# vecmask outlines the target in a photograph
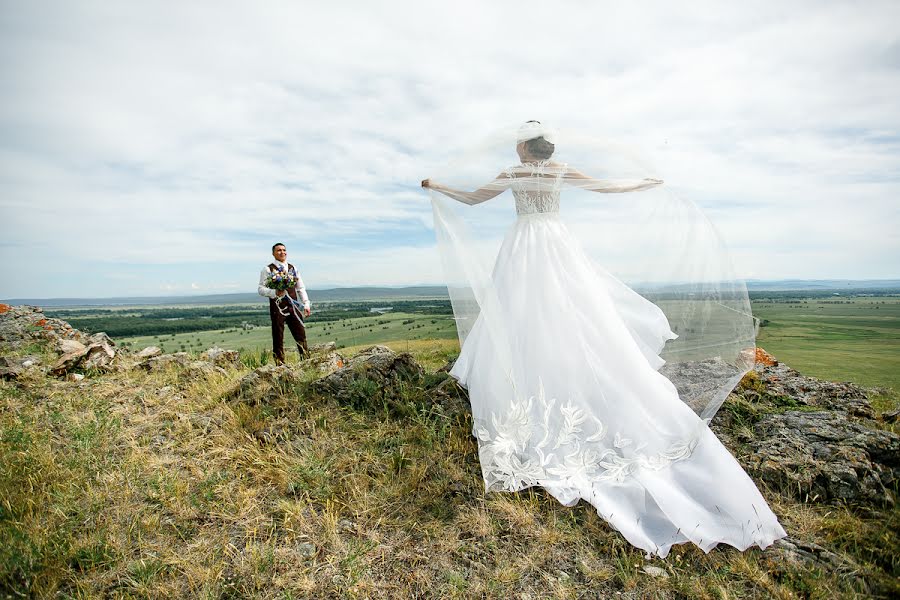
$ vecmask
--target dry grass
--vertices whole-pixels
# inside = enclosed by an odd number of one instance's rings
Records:
[[[308,391],[313,375],[264,402],[234,400],[234,391],[246,367],[196,379],[183,370],[92,375],[78,383],[33,377],[18,383],[0,383],[0,588],[8,597],[129,598],[583,598],[834,598],[897,593],[897,547],[897,512],[868,515],[841,508],[806,505],[763,491],[793,537],[822,544],[854,565],[856,572],[840,573],[778,562],[770,552],[717,549],[707,555],[692,547],[676,547],[667,560],[647,560],[583,503],[570,510],[538,490],[512,494],[485,494],[468,419],[429,408],[419,390],[408,390],[412,411],[402,418],[385,412],[352,410]],[[410,348],[431,370],[444,364],[453,344],[441,342]],[[668,578],[652,577],[641,570],[648,563],[666,570]]]

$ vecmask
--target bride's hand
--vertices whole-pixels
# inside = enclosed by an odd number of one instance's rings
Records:
[[[663,180],[657,179],[648,178],[644,181],[650,182],[657,185],[662,184],[665,182]]]

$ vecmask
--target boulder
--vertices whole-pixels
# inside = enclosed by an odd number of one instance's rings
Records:
[[[893,505],[896,501],[893,490],[900,481],[900,436],[888,431],[870,428],[838,411],[789,411],[784,413],[766,415],[754,425],[754,436],[749,445],[753,453],[742,460],[749,472],[773,487],[802,501],[825,503],[849,502],[876,505]]]
[[[101,333],[93,335],[89,338],[90,344],[87,352],[82,361],[83,368],[103,369],[109,367],[116,355],[115,344],[105,333]]]
[[[329,342],[315,345],[309,347],[309,352],[303,360],[304,366],[316,370],[323,375],[329,374],[343,367],[346,361],[342,355],[336,351],[336,342]]]
[[[136,359],[140,360],[144,360],[162,355],[162,351],[159,347],[155,346],[149,346],[144,348],[139,352],[134,355]]]
[[[842,411],[854,416],[871,419],[875,416],[864,389],[852,383],[827,381],[805,376],[784,364],[776,361],[774,365],[758,364],[755,369],[767,393],[771,397],[784,399],[783,404],[794,406],[805,406]]]
[[[205,377],[214,374],[224,374],[227,372],[222,368],[207,361],[199,360],[197,361],[192,361],[187,367],[188,375],[192,377]]]
[[[51,373],[61,375],[79,366],[82,360],[89,353],[89,348],[83,344],[74,341],[69,346],[72,350],[62,355],[50,368]]]
[[[240,356],[238,351],[224,349],[216,347],[212,347],[202,354],[207,360],[220,367],[238,366],[240,363]]]
[[[813,542],[802,541],[791,537],[787,537],[775,541],[773,545],[763,551],[764,560],[768,562],[775,572],[784,572],[786,566],[803,567],[812,567],[845,574],[849,574],[858,571],[859,567],[846,556],[839,555]]]
[[[471,408],[467,390],[458,384],[456,379],[446,374],[446,372],[439,371],[431,377],[435,379],[427,387],[429,397],[432,403],[441,406],[447,414],[464,414],[470,412]]]
[[[301,371],[292,366],[283,365],[265,365],[256,369],[242,378],[238,387],[232,395],[247,400],[265,401],[285,393],[301,381]]]
[[[189,354],[185,352],[179,352],[177,353],[160,355],[150,358],[139,364],[140,367],[149,371],[156,371],[163,370],[173,365],[177,366],[186,367],[191,361]]]
[[[86,351],[86,346],[82,343],[74,339],[64,339],[60,338],[55,345],[55,349],[59,354],[64,355],[74,353],[81,351]]]
[[[382,406],[385,400],[397,398],[404,385],[419,385],[424,375],[424,370],[409,353],[397,354],[385,346],[373,346],[364,350],[350,360],[341,368],[315,382],[314,389],[321,393],[334,396],[338,401],[359,407],[372,406]]]
[[[17,360],[6,357],[0,356],[0,378],[10,380],[16,379],[25,371],[25,367]]]

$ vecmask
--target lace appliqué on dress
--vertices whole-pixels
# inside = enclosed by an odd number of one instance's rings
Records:
[[[527,167],[519,166],[507,168],[504,173],[511,180],[510,187],[516,202],[516,210],[518,215],[527,215],[547,213],[558,213],[560,206],[560,189],[563,175],[567,167],[556,165],[550,166],[546,160]]]
[[[479,454],[487,489],[513,491],[554,482],[580,488],[604,481],[622,482],[637,469],[657,470],[690,456],[700,439],[699,429],[689,439],[674,443],[663,451],[651,454],[639,452],[644,445],[634,446],[634,441],[615,432],[611,439],[606,425],[569,400],[555,409],[556,399],[546,399],[542,384],[537,395],[512,402],[506,415],[491,414],[490,424],[475,424],[474,433],[479,442]],[[543,418],[534,419],[534,407]],[[624,450],[634,448],[626,457]]]

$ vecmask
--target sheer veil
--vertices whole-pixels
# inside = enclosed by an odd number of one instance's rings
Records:
[[[611,300],[625,312],[629,303],[619,301],[636,292],[660,307],[677,339],[658,339],[637,329],[640,323],[622,315],[647,360],[676,386],[682,400],[704,419],[711,419],[738,381],[754,365],[756,322],[752,316],[745,283],[735,276],[725,245],[714,227],[693,202],[674,193],[669,184],[690,178],[692,174],[673,174],[663,185],[641,184],[649,179],[665,179],[625,146],[612,141],[558,131],[533,121],[525,125],[505,129],[459,152],[459,158],[431,177],[430,181],[473,193],[453,199],[432,190],[431,195],[436,236],[461,344],[480,318],[494,341],[496,366],[508,374],[511,387],[522,380],[517,371],[540,366],[519,364],[508,329],[528,324],[513,324],[503,317],[491,276],[504,235],[517,216],[510,188],[513,184],[540,200],[559,180],[560,215],[597,271],[606,279]],[[523,166],[516,153],[517,144],[537,134],[555,146],[551,159]],[[534,306],[533,319],[541,319],[548,311],[572,310],[569,306]],[[580,356],[573,331],[558,331],[561,339],[571,338],[573,360]]]

